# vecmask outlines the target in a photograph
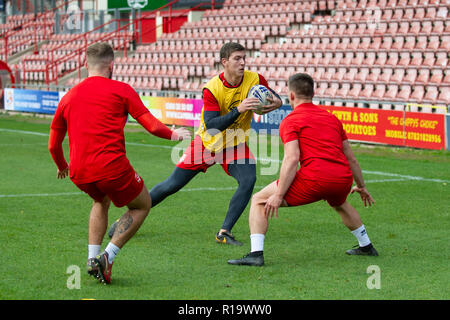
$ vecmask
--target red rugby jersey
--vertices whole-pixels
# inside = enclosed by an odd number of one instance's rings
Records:
[[[284,144],[294,140],[298,140],[300,151],[300,162],[301,166],[299,170],[304,179],[330,181],[338,182],[345,181],[353,175],[347,159],[343,152],[342,140],[343,141],[348,139],[341,123],[334,115],[323,109],[311,103],[306,103],[298,106],[280,123],[280,136]]]
[[[72,181],[77,184],[93,182],[107,178],[113,179],[119,176],[131,166],[126,156],[125,141],[123,129],[126,123],[129,114],[135,119],[149,113],[153,122],[160,122],[152,116],[142,102],[138,95],[128,84],[103,77],[93,76],[86,79],[71,89],[61,100],[55,113],[51,128],[65,135],[66,129],[68,133],[70,153],[69,174]],[[166,138],[170,139],[170,131],[167,127]]]

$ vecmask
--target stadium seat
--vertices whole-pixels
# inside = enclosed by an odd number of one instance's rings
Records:
[[[383,96],[384,97],[386,90],[386,85],[382,84],[378,84],[375,86],[375,90],[372,92],[371,97],[372,99],[377,100],[382,100]]]
[[[441,87],[441,89],[438,97],[436,101],[437,103],[446,104],[444,105],[449,105],[450,103],[450,87],[446,86],[447,87]]]
[[[410,100],[414,102],[422,102],[425,92],[424,86],[418,85],[413,87],[413,91],[410,96]]]
[[[368,75],[366,79],[366,81],[375,83],[376,82],[377,82],[379,77],[381,73],[381,68],[377,67],[373,67]]]
[[[405,77],[405,69],[403,68],[395,68],[393,73],[391,77],[390,78],[390,82],[397,83],[401,83],[403,80],[404,75]]]
[[[392,68],[386,67],[388,68],[383,68],[382,73],[380,76],[378,80],[379,81],[386,83],[390,82],[390,79],[393,73],[393,68]]]
[[[387,59],[387,52],[385,51],[379,51],[377,55],[377,58],[374,64],[374,65],[378,66],[382,66],[386,65]]]
[[[366,81],[367,77],[370,72],[369,68],[365,67],[361,67],[363,68],[359,68],[358,73],[355,75],[354,79],[355,81],[364,82]]]
[[[430,75],[430,70],[428,69],[419,69],[417,78],[416,78],[415,82],[417,83],[426,84],[428,82]]]
[[[409,99],[411,94],[411,90],[412,90],[410,85],[401,85],[400,89],[396,97],[395,98],[396,101],[407,102]]]
[[[423,99],[425,101],[423,102],[434,104],[438,98],[439,92],[437,86],[427,86],[426,91],[426,92]]]
[[[411,57],[410,53],[405,51],[406,52],[400,52],[400,58],[399,56],[398,66],[402,66],[405,67],[410,65]]]
[[[362,84],[360,83],[354,83],[350,90],[349,90],[347,94],[347,98],[354,99],[354,100],[358,100],[360,96],[360,93],[362,89]]]
[[[368,100],[372,95],[372,93],[374,89],[374,85],[372,84],[367,83],[366,85],[365,83],[364,90],[363,88],[360,92],[360,98],[366,100]]]
[[[336,91],[335,97],[340,99],[344,99],[348,97],[348,94],[350,90],[350,83],[343,83],[341,87],[341,88]]]
[[[392,101],[394,101],[396,98],[399,92],[399,88],[398,85],[388,85],[388,88],[385,93],[383,97],[383,100]]]
[[[440,69],[432,69],[431,74],[431,76],[429,80],[429,83],[435,84],[439,84],[442,82],[443,78],[443,71]]]
[[[403,78],[403,82],[409,83],[411,84],[415,83],[415,81],[417,77],[417,69],[411,68],[409,69],[407,69],[406,74]]]

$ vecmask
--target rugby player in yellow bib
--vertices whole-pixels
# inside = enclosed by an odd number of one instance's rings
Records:
[[[200,125],[193,140],[180,159],[174,170],[168,178],[151,189],[152,208],[162,201],[168,196],[180,190],[195,176],[200,172],[205,172],[211,165],[220,164],[226,173],[236,179],[238,186],[231,200],[223,223],[215,239],[219,243],[242,245],[231,233],[233,227],[245,209],[251,197],[256,180],[256,168],[255,159],[248,147],[246,142],[249,132],[253,112],[259,104],[258,98],[246,98],[251,87],[258,84],[266,86],[272,92],[274,97],[269,105],[264,106],[263,113],[267,113],[281,107],[282,101],[278,94],[269,88],[266,79],[262,76],[255,72],[245,70],[245,49],[241,44],[231,42],[223,45],[220,51],[220,59],[225,71],[210,80],[203,88],[203,106]],[[214,211],[219,209],[209,207],[207,202],[199,202],[205,205],[198,210]],[[109,234],[113,234],[114,224],[110,229]]]

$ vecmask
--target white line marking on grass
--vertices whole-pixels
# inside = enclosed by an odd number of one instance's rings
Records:
[[[449,180],[436,179],[432,178],[427,178],[416,176],[404,175],[393,173],[365,170],[361,170],[365,174],[372,174],[376,175],[397,177],[407,179],[405,180],[385,180],[388,181],[398,181],[415,180],[432,182],[443,183],[450,183]],[[180,149],[184,149],[179,147],[174,146],[160,145],[130,142],[126,142],[126,145],[137,146],[158,148],[169,149],[175,148]],[[49,134],[42,133],[29,131],[9,129],[0,128],[0,131],[28,134],[42,136],[49,136]],[[278,159],[262,158],[256,157],[257,160],[263,162],[277,162],[281,163],[283,161]],[[378,181],[383,182],[383,179]]]
[[[0,128],[0,131],[15,133],[19,133],[32,135],[43,136],[49,136],[49,134],[37,132],[30,131],[18,130],[10,129]]]
[[[404,175],[392,173],[383,172],[375,171],[363,170],[363,173],[379,175],[396,177],[403,178],[411,180],[417,180],[434,182],[445,183],[449,183],[450,181],[446,180],[429,178],[425,178],[417,176]]]
[[[0,198],[11,198],[30,197],[44,197],[61,196],[65,196],[80,195],[84,193],[82,192],[68,192],[66,193],[50,193],[30,194],[14,194],[4,195],[0,195]]]

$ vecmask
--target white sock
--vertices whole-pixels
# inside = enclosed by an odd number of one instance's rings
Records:
[[[357,238],[360,247],[363,247],[369,245],[371,242],[368,236],[364,225],[362,225],[362,226],[350,232]]]
[[[89,244],[88,247],[88,259],[93,258],[95,258],[100,252],[101,245],[93,245]]]
[[[108,254],[108,261],[110,264],[113,263],[115,256],[119,253],[120,249],[120,248],[115,245],[111,242],[109,242],[105,250]]]
[[[263,234],[252,234],[250,235],[251,245],[251,252],[259,251],[263,251],[264,249],[264,245],[265,235]]]

